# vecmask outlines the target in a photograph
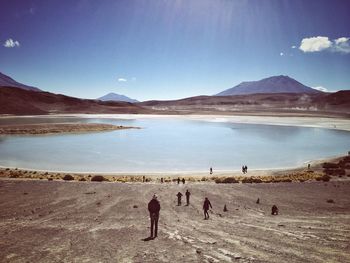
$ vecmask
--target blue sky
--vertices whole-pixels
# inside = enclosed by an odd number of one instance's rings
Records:
[[[110,92],[123,94],[139,100],[162,99],[174,99],[198,95],[211,95],[232,87],[243,81],[256,80],[275,75],[288,75],[308,86],[325,88],[330,91],[350,89],[350,0],[289,0],[263,0],[113,0],[96,1],[82,0],[41,0],[0,0],[0,71],[25,84],[36,86],[47,91],[85,98],[96,98]]]

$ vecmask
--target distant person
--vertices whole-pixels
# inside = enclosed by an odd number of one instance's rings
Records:
[[[204,214],[205,218],[204,218],[205,220],[209,219],[209,214],[208,212],[209,208],[212,208],[212,206],[208,198],[206,196],[204,202],[203,206]]]
[[[148,210],[150,214],[151,224],[151,233],[150,237],[152,238],[156,238],[157,237],[158,227],[159,214],[160,208],[160,204],[158,200],[157,201],[157,196],[158,195],[154,194],[151,200],[148,204]],[[154,233],[153,231],[154,229]]]
[[[186,195],[186,205],[189,206],[190,196],[191,194],[187,188],[185,195]]]
[[[145,177],[144,175],[142,179],[143,181],[144,183],[145,181]]]
[[[161,183],[165,182],[164,181],[163,176],[161,179]]]
[[[184,185],[185,183],[185,179],[183,177],[182,182]]]
[[[178,177],[177,182],[179,185],[180,181],[180,178]]]
[[[178,206],[182,205],[181,204],[181,201],[182,193],[180,192],[179,191],[177,195],[178,201]]]
[[[272,208],[271,215],[278,215],[278,209],[276,205],[273,205]]]
[[[213,170],[211,166],[210,169],[210,174],[213,174]]]
[[[225,203],[223,211],[226,212],[228,211],[226,204]]]
[[[245,164],[245,173],[249,172],[248,171],[248,168]]]
[[[312,165],[308,164],[308,170],[310,170],[311,166]]]
[[[258,198],[256,202],[256,204],[260,204],[260,198]]]
[[[243,164],[242,169],[242,173],[245,174],[245,166]]]

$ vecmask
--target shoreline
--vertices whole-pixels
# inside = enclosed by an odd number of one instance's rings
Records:
[[[27,115],[23,116],[5,115],[0,115],[0,119],[13,118],[50,118],[63,117],[72,118],[76,117],[81,118],[101,118],[124,119],[128,119],[167,118],[194,120],[214,122],[232,123],[253,124],[270,125],[291,126],[315,128],[322,128],[346,131],[350,131],[350,119],[338,117],[300,116],[267,115],[266,116],[252,115],[231,115],[209,114],[208,115],[202,114],[194,114],[188,115],[180,114],[176,115],[166,114],[52,114],[50,115]]]
[[[38,169],[22,167],[12,166],[8,166],[0,165],[0,170],[5,169],[29,171],[34,172],[63,173],[67,173],[79,175],[95,175],[118,176],[138,176],[143,175],[153,177],[158,177],[162,175],[167,176],[172,176],[176,175],[183,176],[193,176],[197,177],[204,176],[210,176],[208,171],[201,170],[179,171],[134,171],[136,172],[128,171],[113,171],[109,172],[97,171],[81,171],[59,170],[52,170]],[[302,170],[306,168],[308,163],[313,166],[321,164],[325,162],[331,162],[340,159],[346,155],[340,154],[335,156],[331,156],[319,159],[304,161],[302,165],[279,167],[259,168],[253,169],[249,169],[250,174],[275,173],[286,171]],[[214,168],[213,171],[214,171],[212,176],[241,175],[242,173],[240,169],[234,170],[218,170]]]
[[[54,180],[75,181],[94,181],[94,177],[99,179],[95,181],[121,182],[125,183],[136,182],[169,182],[173,182],[180,178],[188,182],[205,182],[228,183],[250,183],[289,182],[322,181],[329,181],[332,176],[336,175],[340,178],[344,176],[345,179],[350,176],[350,155],[317,160],[309,162],[310,168],[303,166],[293,167],[295,168],[249,170],[247,174],[243,174],[239,171],[214,171],[213,175],[206,172],[179,172],[175,173],[171,172],[149,173],[107,173],[101,172],[99,173],[50,171],[44,170],[36,170],[6,167],[0,166],[0,178],[32,179],[41,180],[45,179],[50,181]],[[334,167],[330,169],[324,166],[331,163]]]
[[[138,127],[120,126],[110,124],[92,123],[43,123],[41,124],[18,124],[4,125],[0,125],[0,135],[6,136],[17,135],[44,135],[67,134],[74,134],[87,133],[102,132],[119,130],[128,129],[135,129]]]

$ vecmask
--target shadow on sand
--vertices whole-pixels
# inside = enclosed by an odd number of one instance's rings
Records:
[[[155,238],[153,237],[148,237],[143,239],[141,240],[146,242],[147,241],[153,240]]]

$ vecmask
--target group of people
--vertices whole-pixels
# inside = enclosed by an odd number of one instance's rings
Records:
[[[190,196],[191,194],[188,189],[187,189],[185,193],[186,197],[186,206],[190,205],[189,204]],[[183,196],[181,192],[178,192],[176,196],[177,196],[178,200],[177,198],[178,202],[178,206],[181,206],[181,200],[182,196]]]
[[[151,226],[151,230],[150,228],[151,233],[150,238],[153,238],[152,239],[157,237],[158,230],[158,226],[159,214],[161,207],[160,208],[160,203],[156,194],[154,194],[151,200],[148,204],[148,210],[150,214]],[[209,219],[209,214],[208,212],[211,207],[212,209],[212,206],[208,198],[206,196],[203,204],[204,218],[205,220]],[[191,193],[187,189],[186,192],[186,205],[188,206],[190,202],[190,197]],[[178,206],[182,205],[181,204],[181,202],[182,192],[178,192],[177,196],[178,200]]]
[[[182,180],[178,177],[177,182],[179,185],[181,180],[184,185],[185,183],[185,179],[183,177]]]
[[[243,165],[242,168],[242,173],[245,174],[248,172],[248,168],[247,165]]]

